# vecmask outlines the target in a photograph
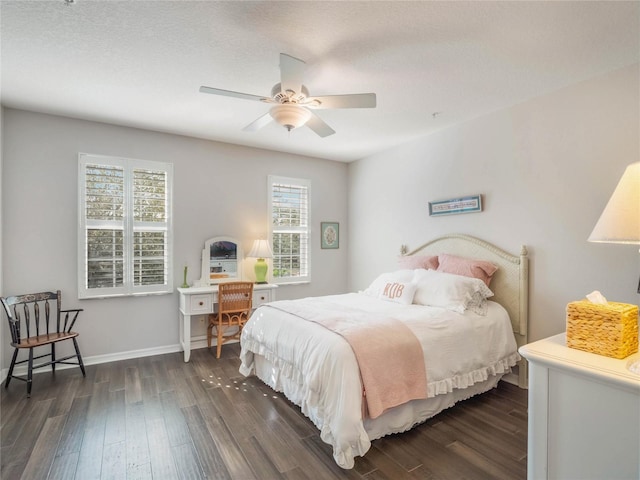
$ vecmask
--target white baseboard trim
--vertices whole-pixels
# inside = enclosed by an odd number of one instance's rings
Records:
[[[519,383],[519,379],[518,375],[512,372],[512,373],[505,374],[501,379],[502,380],[506,382],[516,386],[520,386]]]
[[[87,366],[144,357],[178,352],[182,352],[182,348],[180,344],[170,345],[108,354],[98,355],[83,358],[84,365]],[[202,335],[191,338],[191,350],[193,350],[207,347],[206,335]],[[27,374],[27,367],[25,363],[16,367],[14,371],[14,375],[22,376]],[[62,370],[72,368],[80,368],[76,365],[58,364],[55,370]],[[51,366],[38,369],[33,371],[34,375],[46,372],[51,372]],[[9,368],[5,368],[0,371],[1,378],[5,381]],[[24,354],[18,358],[23,359]]]

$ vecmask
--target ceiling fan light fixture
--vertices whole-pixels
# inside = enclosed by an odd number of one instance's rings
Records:
[[[305,62],[286,54],[280,53],[280,64],[281,82],[274,85],[271,91],[271,97],[260,96],[204,86],[200,87],[199,92],[261,102],[274,105],[269,112],[262,115],[244,128],[243,131],[253,132],[258,130],[270,123],[272,119],[278,124],[285,127],[289,131],[302,126],[306,126],[317,135],[323,138],[337,133],[317,115],[312,111],[316,109],[365,108],[376,108],[376,93],[370,93],[333,95],[326,95],[318,97],[310,97],[307,88],[302,83],[305,66]]]
[[[311,112],[300,106],[293,104],[281,104],[273,107],[270,112],[271,117],[279,124],[284,127],[289,131],[304,125],[311,117]]]

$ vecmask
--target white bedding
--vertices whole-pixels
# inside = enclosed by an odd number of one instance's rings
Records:
[[[397,407],[374,421],[362,418],[362,395],[359,371],[353,352],[347,342],[339,335],[316,324],[265,305],[257,309],[243,329],[240,372],[245,375],[256,374],[275,390],[282,392],[308,416],[319,429],[322,440],[332,445],[335,462],[343,468],[353,468],[355,456],[363,456],[369,448],[371,440],[389,433],[400,432],[427,418],[421,404]],[[496,303],[490,301],[486,317],[469,311],[461,314],[439,308],[392,303],[359,293],[324,297],[327,301],[366,311],[378,316],[383,313],[403,322],[414,332],[423,347],[429,397],[455,392],[454,402],[484,390],[487,383],[494,385],[500,375],[507,373],[519,358],[510,320],[505,310]],[[434,414],[451,404],[443,404],[443,408],[434,407]],[[406,414],[412,410],[419,411],[416,417]],[[468,392],[457,390],[471,387]]]

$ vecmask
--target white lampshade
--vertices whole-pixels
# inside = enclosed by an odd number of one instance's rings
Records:
[[[273,254],[268,241],[263,239],[258,239],[260,240],[255,240],[251,249],[247,256],[251,258],[272,258]]]
[[[270,111],[271,117],[279,124],[290,130],[297,128],[305,124],[311,116],[311,112],[301,106],[293,104],[282,104],[273,107]]]
[[[588,239],[591,242],[634,244],[640,244],[640,161],[628,166]]]

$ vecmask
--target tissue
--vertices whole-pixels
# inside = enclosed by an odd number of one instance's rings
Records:
[[[591,302],[595,304],[607,304],[607,301],[605,297],[598,291],[596,290],[586,295],[586,298]]]

